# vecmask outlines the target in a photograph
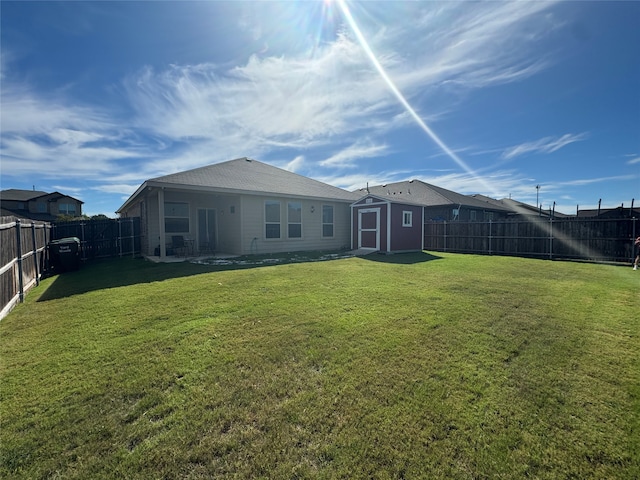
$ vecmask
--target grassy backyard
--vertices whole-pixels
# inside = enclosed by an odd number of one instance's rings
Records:
[[[0,325],[0,478],[186,478],[414,478],[441,479],[526,478],[640,478],[640,273],[624,267],[500,257],[424,253],[257,266],[158,265],[141,260],[125,259],[92,264],[78,271],[46,279]]]

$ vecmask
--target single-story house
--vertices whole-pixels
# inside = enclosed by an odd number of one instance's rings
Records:
[[[0,191],[0,207],[4,212],[8,212],[17,217],[34,220],[52,222],[56,220],[59,215],[78,216],[82,216],[82,201],[67,195],[57,192],[48,193],[43,191],[12,189],[8,189]]]
[[[241,158],[146,180],[116,212],[122,217],[141,217],[142,254],[163,257],[183,248],[193,252],[222,252],[236,255],[319,250],[335,250],[351,247],[350,205],[358,199],[360,195],[248,158]]]
[[[413,251],[419,251],[423,249],[424,228],[423,216],[424,206],[401,201],[394,198],[386,198],[371,194],[367,194],[352,205],[352,243],[353,248],[373,250],[390,253],[395,253]]]

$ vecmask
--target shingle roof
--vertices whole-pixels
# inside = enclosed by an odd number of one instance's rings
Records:
[[[33,199],[47,194],[47,192],[31,190],[9,189],[0,191],[0,199],[10,201],[28,201]]]
[[[352,201],[359,197],[353,193],[334,186],[278,168],[252,159],[241,158],[159,177],[147,181],[148,185],[159,184],[165,184],[175,186],[201,187],[205,190],[211,190],[220,189],[225,191],[307,197]]]
[[[486,202],[439,187],[417,180],[411,180],[370,187],[368,187],[368,191],[372,194],[385,198],[389,198],[427,206],[458,205],[485,209],[490,208],[494,210],[508,210],[500,205],[490,205]],[[356,191],[362,196],[367,195],[367,188]]]

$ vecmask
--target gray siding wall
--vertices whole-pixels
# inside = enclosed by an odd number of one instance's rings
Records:
[[[294,199],[271,196],[243,196],[242,201],[242,254],[257,254],[302,251],[335,250],[350,247],[350,208],[348,203],[302,199]],[[268,200],[280,201],[280,239],[267,239],[265,233],[265,203]],[[302,238],[287,238],[287,210],[289,201],[302,203]],[[330,238],[322,237],[322,205],[330,205],[334,207],[334,235]]]
[[[300,251],[336,250],[350,247],[350,208],[348,203],[302,199],[293,199],[274,196],[201,194],[188,191],[178,191],[164,190],[164,202],[186,202],[189,206],[189,232],[164,233],[166,245],[170,246],[174,234],[187,236],[197,241],[198,235],[198,209],[212,209],[216,210],[217,252],[236,254],[259,254]],[[152,254],[160,242],[158,193],[152,191],[145,197],[147,217],[147,229],[148,235],[146,240],[147,252]],[[280,239],[267,239],[265,233],[265,200],[275,200],[280,202]],[[287,238],[287,210],[289,201],[300,202],[302,207],[302,238]],[[328,238],[322,237],[322,205],[333,205],[334,219],[334,236]],[[123,214],[127,216],[140,216],[138,205],[134,205]],[[196,249],[200,248],[196,241]]]

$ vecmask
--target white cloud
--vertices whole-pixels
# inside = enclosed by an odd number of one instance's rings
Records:
[[[626,163],[630,165],[639,164],[640,162],[640,156],[635,158],[634,158],[627,161]]]
[[[296,172],[300,170],[304,163],[304,157],[302,156],[297,156],[291,161],[287,163],[284,167],[284,169],[292,172]]]
[[[545,137],[535,141],[522,143],[522,144],[510,147],[504,150],[501,155],[501,158],[508,160],[524,154],[533,153],[552,153],[574,142],[584,141],[589,136],[585,133],[581,133],[579,134],[565,134],[560,137]]]
[[[319,165],[324,167],[345,168],[356,167],[355,161],[362,159],[382,156],[389,151],[387,144],[376,144],[369,139],[362,139],[326,159],[319,162]]]

